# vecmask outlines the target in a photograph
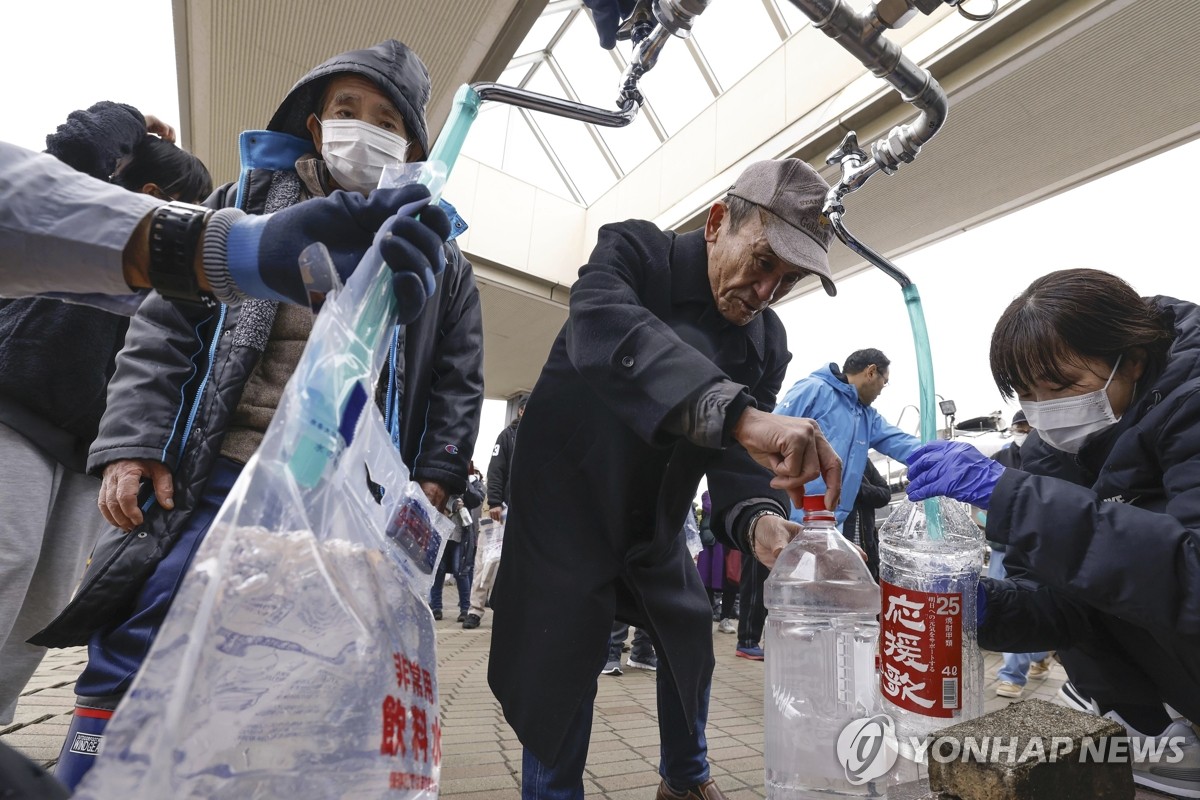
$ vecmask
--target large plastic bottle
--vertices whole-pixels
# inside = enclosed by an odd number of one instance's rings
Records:
[[[912,759],[917,751],[911,744],[938,730],[982,714],[983,659],[977,643],[976,612],[977,591],[985,547],[981,532],[971,519],[968,506],[945,498],[939,501],[941,537],[929,538],[925,505],[905,502],[896,509],[880,529],[880,581],[882,593],[880,686],[884,710],[895,722],[901,757]]]
[[[835,750],[839,735],[849,722],[877,714],[879,707],[876,671],[880,602],[879,590],[857,550],[837,531],[833,513],[825,510],[822,496],[805,497],[803,530],[783,549],[765,584],[765,604],[769,612],[765,632],[765,774],[767,797],[781,799],[848,797],[883,797],[882,783],[852,784]]]

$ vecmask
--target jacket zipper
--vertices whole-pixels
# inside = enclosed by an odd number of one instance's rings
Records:
[[[181,464],[205,390],[215,364],[215,357],[229,306],[222,304],[220,310],[212,340],[209,347],[208,361],[204,375],[200,382],[181,438],[176,461],[176,468]]]
[[[229,306],[222,304],[209,350],[208,361],[204,375],[199,385],[181,438],[176,461],[176,468],[181,462],[186,450],[186,445],[190,437],[203,395],[215,364],[215,357]],[[238,184],[235,206],[241,210],[251,168],[243,167]],[[243,165],[249,164],[249,137],[242,136],[239,140],[239,156]]]

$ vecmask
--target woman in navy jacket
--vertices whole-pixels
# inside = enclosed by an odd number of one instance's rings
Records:
[[[1200,720],[1200,307],[1169,297],[1140,298],[1122,279],[1098,270],[1071,269],[1040,277],[1006,309],[991,341],[991,367],[998,389],[1008,397],[1016,396],[1036,434],[1025,444],[1021,469],[1008,469],[960,443],[933,442],[910,458],[911,500],[942,494],[988,508],[987,539],[1006,544],[1007,581],[983,579],[979,644],[996,651],[1021,652],[1057,649],[1074,688],[1091,700],[1092,710],[1120,720],[1134,735],[1182,737],[1182,762],[1134,764],[1136,782],[1189,797],[1200,797],[1200,744],[1189,724],[1171,719],[1164,703],[1190,720]]]

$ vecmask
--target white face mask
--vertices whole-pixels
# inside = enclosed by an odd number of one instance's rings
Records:
[[[377,187],[383,170],[386,166],[405,162],[408,142],[400,136],[360,120],[321,120],[322,140],[321,154],[330,173],[336,182],[346,190],[368,193]]]
[[[1109,427],[1118,421],[1109,401],[1106,390],[1114,377],[1121,360],[1119,356],[1106,383],[1101,389],[1081,395],[1038,402],[1022,401],[1020,405],[1029,423],[1049,445],[1057,449],[1069,453],[1078,453],[1086,439],[1092,435]]]
[[[1023,445],[1027,439],[1028,433],[1024,432],[1018,432],[1012,434],[1012,439],[1015,446],[1019,447]]]

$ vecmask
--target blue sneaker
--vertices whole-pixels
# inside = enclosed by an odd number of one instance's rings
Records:
[[[765,657],[763,649],[756,645],[752,646],[738,646],[735,654],[737,657],[755,661],[763,661]]]

